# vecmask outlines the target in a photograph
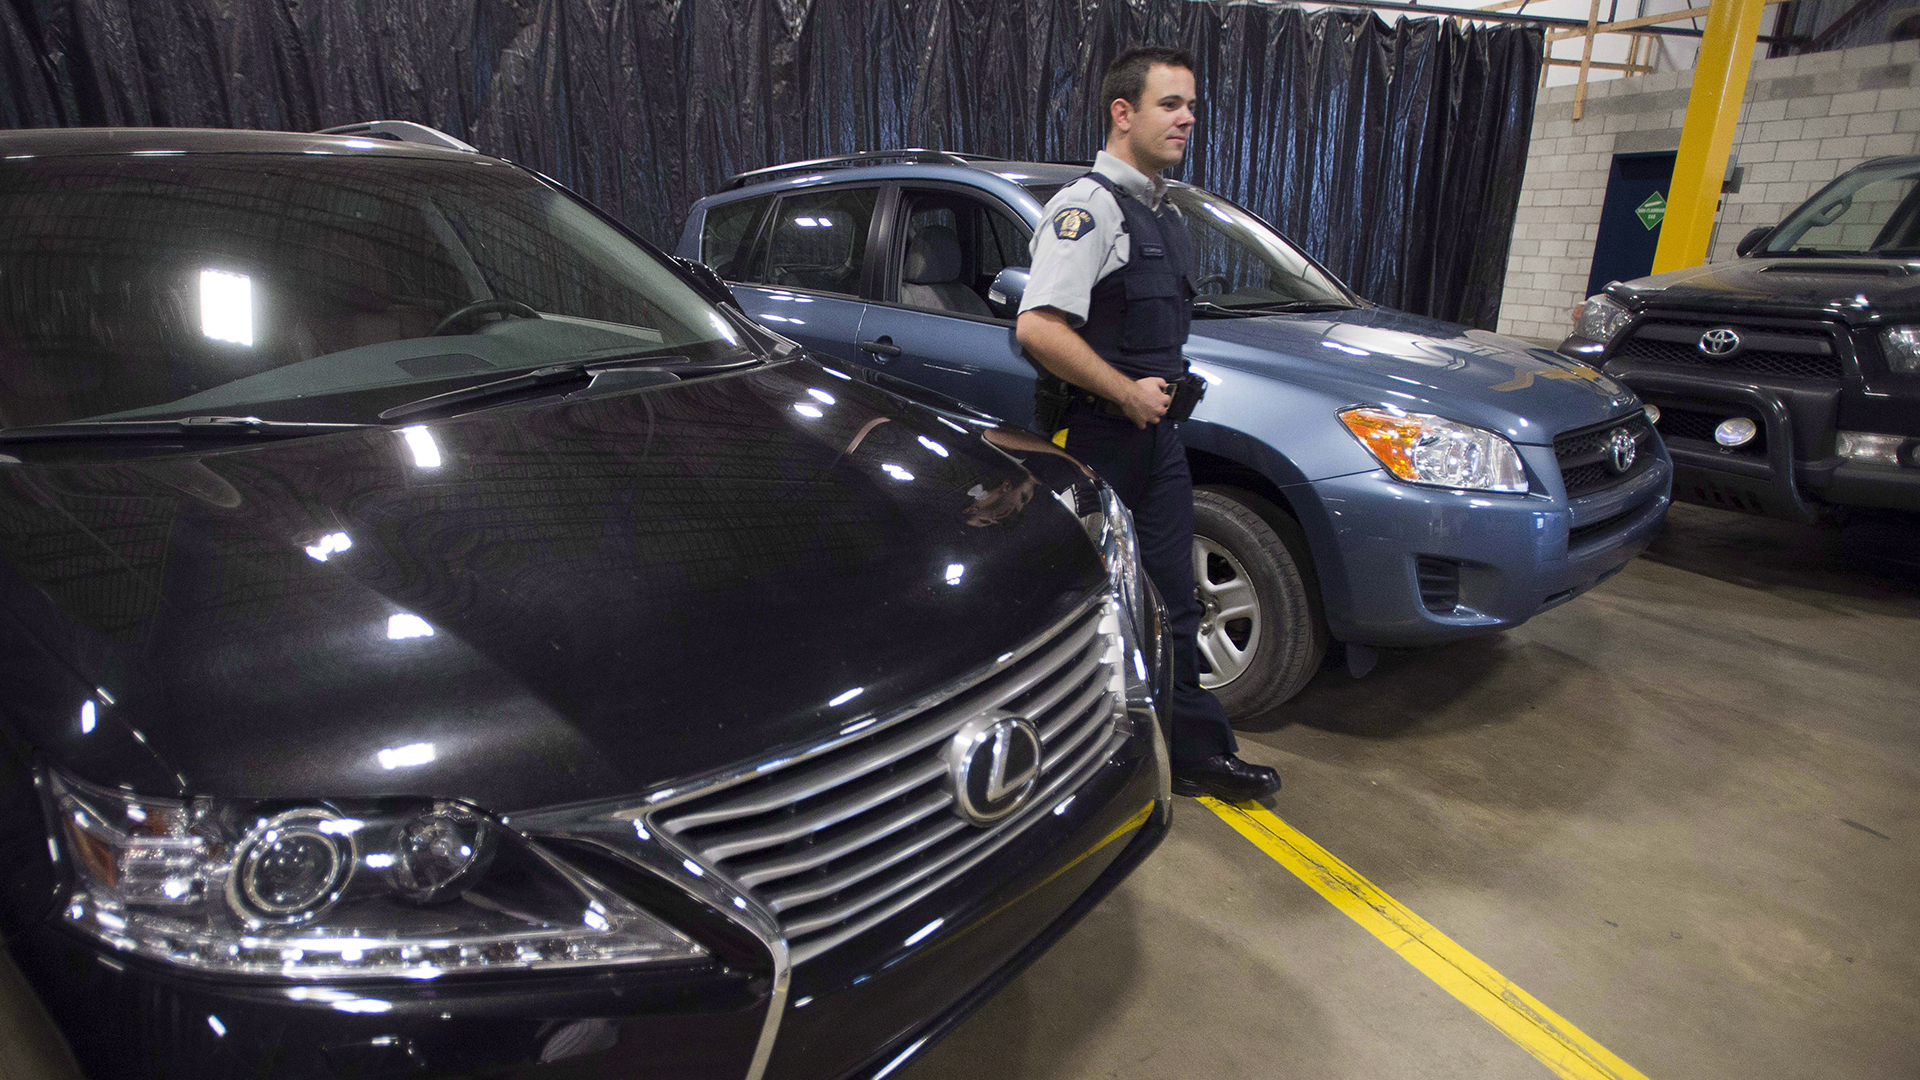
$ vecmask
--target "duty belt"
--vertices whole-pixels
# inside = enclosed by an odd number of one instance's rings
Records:
[[[1166,382],[1172,392],[1168,410],[1163,419],[1177,423],[1186,421],[1206,392],[1207,384],[1199,375],[1190,372],[1180,377]],[[1126,419],[1128,415],[1121,406],[1105,398],[1086,390],[1075,388],[1074,399],[1106,415]]]

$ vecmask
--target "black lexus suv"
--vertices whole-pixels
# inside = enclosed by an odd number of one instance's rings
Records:
[[[953,1025],[1113,887],[1164,835],[1169,797],[1160,707],[1166,676],[1157,600],[1139,572],[1125,508],[1056,447],[922,392],[914,401],[754,325],[698,269],[676,263],[545,178],[431,133],[386,126],[356,136],[173,130],[0,133],[0,853],[0,959],[26,976],[0,971],[0,1001],[42,1017],[90,1077],[840,1077],[885,1074]]]
[[[1920,156],[1872,160],[1845,173],[1773,227],[1756,228],[1739,242],[1738,259],[1614,284],[1584,303],[1561,352],[1603,368],[1659,411],[1658,426],[1674,462],[1674,498],[1793,520],[1813,521],[1835,507],[1869,507],[1920,512]]]

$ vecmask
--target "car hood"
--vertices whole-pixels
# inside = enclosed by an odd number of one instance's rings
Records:
[[[1864,321],[1876,314],[1910,314],[1920,308],[1920,273],[1906,262],[1872,259],[1747,257],[1640,278],[1619,287],[1630,299],[1650,306],[1716,310],[1738,313],[1778,314],[1784,309],[1838,316],[1852,322]]]
[[[1508,337],[1374,306],[1324,313],[1195,320],[1186,353],[1202,365],[1217,363],[1307,386],[1355,404],[1391,404],[1498,431],[1518,443],[1549,444],[1556,433],[1605,421],[1636,405],[1636,397],[1621,384],[1587,366]]]
[[[798,360],[741,374],[588,400],[504,408],[400,431],[377,428],[202,454],[0,465],[0,592],[6,611],[57,659],[43,680],[102,688],[80,725],[69,706],[10,710],[53,757],[95,783],[149,785],[156,774],[194,794],[295,799],[406,794],[464,798],[501,813],[634,793],[816,740],[989,664],[1104,586],[1105,574],[1080,522],[1035,479],[1062,458],[990,446],[973,427]]]

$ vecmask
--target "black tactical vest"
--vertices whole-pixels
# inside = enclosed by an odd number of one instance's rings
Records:
[[[1103,359],[1131,378],[1176,378],[1187,372],[1181,350],[1187,338],[1192,316],[1194,254],[1186,223],[1165,200],[1157,214],[1102,174],[1092,173],[1088,176],[1113,194],[1122,211],[1130,241],[1129,261],[1094,286],[1081,335]]]

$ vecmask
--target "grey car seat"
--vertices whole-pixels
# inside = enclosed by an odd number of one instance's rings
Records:
[[[919,230],[909,239],[899,299],[903,303],[922,308],[990,318],[994,314],[985,301],[970,289],[959,283],[962,267],[960,244],[955,232],[946,226],[928,225]]]

